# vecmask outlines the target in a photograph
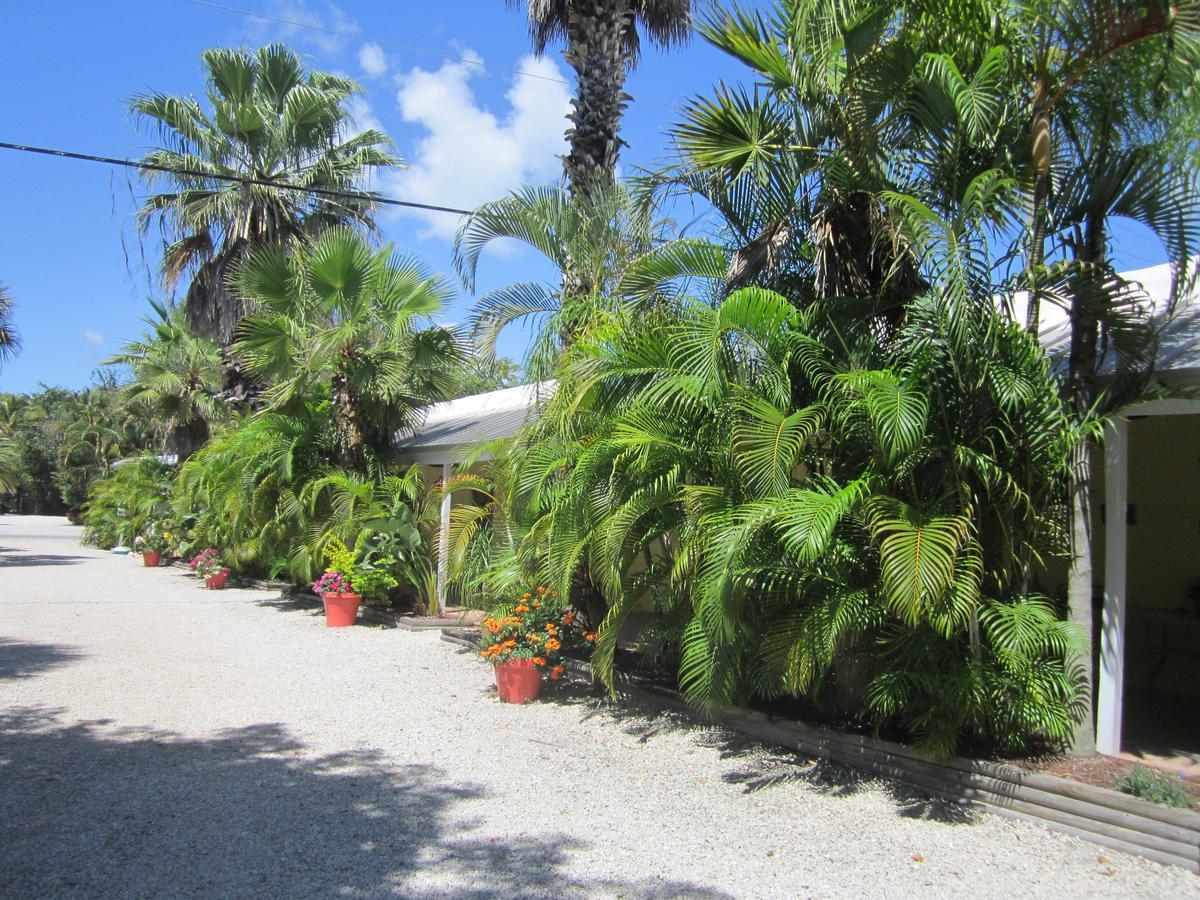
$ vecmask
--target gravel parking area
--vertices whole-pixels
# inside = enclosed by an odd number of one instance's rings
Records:
[[[328,631],[317,614],[289,606],[263,590],[205,591],[178,569],[144,570],[139,561],[78,546],[79,531],[56,518],[0,517],[0,893],[6,896],[420,896],[827,897],[1200,896],[1200,877],[1031,826],[946,805],[891,782],[862,778],[669,715],[603,703],[582,686],[571,686],[530,707],[507,706],[495,700],[490,668],[431,634],[361,627]]]

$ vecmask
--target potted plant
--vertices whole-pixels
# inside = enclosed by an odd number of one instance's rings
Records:
[[[329,564],[324,574],[313,584],[313,591],[322,597],[327,627],[344,627],[354,625],[362,599],[383,599],[397,583],[396,579],[385,571],[360,561],[353,550],[348,549],[340,540],[334,539],[329,542],[324,553]]]
[[[558,608],[556,594],[541,586],[534,593],[526,592],[511,609],[488,617],[482,623],[481,655],[494,664],[498,695],[503,702],[522,704],[537,698],[544,675],[548,673],[552,681],[557,681],[565,671],[561,661],[564,648],[580,642],[590,643],[595,640],[595,634],[578,630],[575,610]]]
[[[141,548],[144,566],[153,568],[158,566],[163,555],[170,550],[170,534],[156,525],[150,532],[139,537],[138,542]]]
[[[224,589],[231,570],[224,566],[220,556],[220,551],[214,547],[210,547],[200,553],[187,564],[189,568],[205,579],[206,588],[215,590]]]

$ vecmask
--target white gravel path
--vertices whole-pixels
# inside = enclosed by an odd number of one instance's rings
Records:
[[[87,896],[411,896],[1080,897],[1085,896],[1200,897],[1198,877],[997,816],[964,814],[890,782],[857,779],[845,769],[807,766],[805,760],[666,715],[604,705],[579,686],[552,701],[519,708],[495,700],[489,667],[432,635],[368,628],[328,630],[314,613],[281,607],[262,591],[206,592],[180,570],[152,569],[78,545],[78,530],[55,518],[0,517],[0,890],[6,897]]]

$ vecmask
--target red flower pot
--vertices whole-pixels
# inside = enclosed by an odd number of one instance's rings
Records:
[[[143,554],[143,563],[145,567],[157,567],[160,562],[161,555],[159,552],[151,551],[145,551]]]
[[[322,597],[324,604],[326,623],[327,627],[342,627],[351,626],[355,624],[361,598],[353,593],[324,593]]]
[[[230,573],[229,569],[225,568],[212,575],[205,576],[205,583],[207,588],[215,590],[224,589]]]
[[[532,659],[516,659],[495,664],[495,675],[499,697],[504,702],[522,704],[536,699],[539,693],[542,680],[542,670],[535,666]]]

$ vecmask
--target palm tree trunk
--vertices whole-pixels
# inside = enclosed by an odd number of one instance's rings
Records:
[[[571,125],[567,132],[570,149],[564,160],[564,169],[572,193],[576,195],[598,176],[613,176],[622,141],[619,136],[622,114],[630,97],[623,91],[627,72],[632,62],[626,38],[628,30],[635,27],[634,14],[626,0],[578,0],[570,5],[567,25],[568,47],[563,56],[576,74],[577,90],[572,102],[574,110],[568,117]]]
[[[1034,103],[1035,109],[1032,126],[1032,151],[1035,175],[1033,187],[1032,207],[1027,269],[1028,297],[1026,316],[1026,328],[1029,333],[1036,335],[1040,327],[1040,270],[1044,261],[1047,207],[1050,183],[1050,170],[1052,155],[1049,112],[1041,108],[1044,82],[1039,80]]]
[[[346,376],[342,373],[335,373],[331,380],[331,399],[341,446],[340,462],[344,468],[361,472],[365,465],[365,444],[361,424],[361,418]]]

